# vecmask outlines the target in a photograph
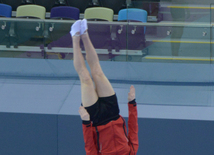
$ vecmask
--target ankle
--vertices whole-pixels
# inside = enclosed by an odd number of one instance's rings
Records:
[[[87,39],[89,36],[87,31],[84,31],[86,32],[82,34],[81,37],[82,40]]]
[[[73,43],[79,43],[80,41],[80,36],[79,35],[76,35],[72,36],[72,39]]]

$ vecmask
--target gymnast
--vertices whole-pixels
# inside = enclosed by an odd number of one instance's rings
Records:
[[[79,113],[82,120],[83,134],[85,146],[86,155],[136,155],[138,148],[138,132],[137,109],[137,105],[135,101],[135,89],[132,85],[128,94],[128,106],[129,112],[128,127],[129,131],[127,135],[125,120],[119,113],[119,108],[116,95],[111,84],[103,72],[100,65],[98,56],[92,43],[89,37],[88,31],[87,20],[83,19],[84,20],[77,20],[71,27],[70,33],[72,37],[73,49],[73,61],[76,72],[77,71],[81,84],[81,101],[82,103],[79,109]],[[86,67],[84,58],[81,52],[80,43],[81,38],[86,52],[86,60],[89,65],[92,77]]]

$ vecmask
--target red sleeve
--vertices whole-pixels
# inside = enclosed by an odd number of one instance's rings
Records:
[[[128,134],[129,144],[130,146],[132,151],[131,152],[132,155],[136,155],[136,154],[138,150],[139,145],[138,138],[138,118],[137,109],[137,105],[136,103],[132,104],[128,103],[129,111],[128,128]]]
[[[85,146],[86,155],[98,155],[98,153],[94,139],[93,134],[92,124],[91,123],[89,124],[82,124],[83,130],[83,134]]]

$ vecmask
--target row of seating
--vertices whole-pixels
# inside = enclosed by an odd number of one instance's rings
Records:
[[[45,15],[46,11],[45,7],[37,5],[30,4],[28,5],[23,5],[18,7],[16,11],[16,17],[29,17],[34,18],[45,19]],[[84,18],[94,20],[92,19],[97,19],[109,21],[113,21],[113,17],[114,13],[112,9],[103,7],[90,7],[92,8],[87,8],[84,13]],[[59,6],[51,9],[50,18],[71,19],[78,20],[80,16],[80,12],[78,8],[66,6]],[[118,21],[129,20],[144,22],[147,22],[147,13],[145,10],[139,9],[134,9],[129,8],[127,9],[123,9],[119,11],[118,17]],[[7,17],[11,17],[12,9],[12,7],[8,5],[4,4],[0,4],[0,16]]]
[[[20,5],[29,4],[34,4],[39,5],[45,7],[47,12],[50,12],[52,8],[52,7],[61,6],[70,6],[78,8],[80,11],[80,13],[84,13],[85,9],[89,7],[95,7],[95,6],[111,8],[114,12],[114,14],[116,14],[120,11],[119,10],[127,7],[126,2],[126,0],[0,0],[0,3],[6,4],[12,6],[12,10],[14,11],[18,10],[17,9]]]
[[[45,19],[45,8],[41,6],[29,4],[30,5],[23,5],[18,7],[16,11],[16,18],[24,18],[28,17],[33,18]],[[108,33],[107,36],[112,37],[108,40],[112,40],[108,44],[110,51],[112,47],[118,50],[121,49],[126,48],[126,28],[124,27],[122,32],[122,28],[116,26],[111,32],[106,32],[109,28],[103,33]],[[84,13],[84,18],[91,20],[97,20],[113,21],[113,14],[114,16],[113,10],[109,8],[99,7],[94,7],[90,8],[87,8]],[[80,13],[78,8],[71,7],[67,6],[59,6],[51,9],[51,19],[71,19],[78,20]],[[129,20],[141,22],[147,22],[147,11],[140,9],[130,8],[128,9],[123,9],[119,11],[118,17],[118,21],[125,21]],[[8,43],[7,47],[13,44],[15,48],[17,47],[20,41],[17,40],[16,33],[19,33],[18,37],[19,36],[26,34],[25,28],[26,24],[19,23],[13,24],[12,22],[11,27],[7,24],[7,29],[8,30],[4,29],[4,34],[9,41],[5,41]],[[132,27],[129,33],[134,34],[135,39],[128,39],[133,42],[128,46],[131,47],[134,45],[133,48],[136,49],[136,46],[144,45],[145,41],[145,28],[139,27],[140,28]],[[12,7],[4,4],[0,4],[0,16],[11,17]],[[102,37],[101,33],[96,31],[96,28],[92,28],[93,34],[100,33],[97,35],[93,35],[95,42],[99,43],[99,47],[102,48],[103,44],[98,41],[100,41],[99,37]],[[30,31],[29,34],[32,33],[38,34],[44,37],[44,29],[36,30],[36,32],[34,27],[34,31]],[[33,35],[29,35],[28,37],[24,36],[19,38],[25,38],[27,40]],[[35,23],[37,28],[38,23]],[[30,24],[29,27],[33,27]],[[16,41],[10,41],[14,39]],[[24,31],[24,33],[20,32]],[[64,40],[68,40],[67,38]],[[123,44],[120,43],[123,42]]]

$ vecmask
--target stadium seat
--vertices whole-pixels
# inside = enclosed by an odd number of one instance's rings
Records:
[[[36,21],[37,20],[28,22],[27,19],[25,23],[25,21],[19,22],[18,21],[13,23],[13,27],[14,35],[13,40],[14,40],[12,44],[17,47],[20,44],[24,44],[28,46],[29,44],[34,43],[30,41],[33,40],[34,40],[35,43],[33,45],[41,43],[43,40],[44,23],[45,22],[40,20]],[[22,5],[17,8],[16,13],[16,17],[19,18],[30,18],[41,19],[45,19],[45,15],[46,11],[45,7],[37,5],[27,4],[29,5]],[[35,41],[36,39],[36,43]]]
[[[114,13],[112,9],[107,8],[103,7],[94,7],[90,8],[87,8],[84,13],[84,18],[87,19],[91,20],[96,19],[100,20],[113,21],[113,17]]]
[[[77,20],[79,19],[80,11],[78,8],[67,6],[58,6],[60,7],[55,7],[51,9],[51,10],[50,18],[67,19],[72,19]]]
[[[127,48],[133,50],[141,50],[144,46],[145,48],[145,41],[146,43],[145,36],[146,28],[145,26],[141,26],[129,25],[126,27],[121,27],[117,29],[116,30],[117,36],[120,43],[119,49],[125,49]],[[122,21],[141,22],[147,22],[147,13],[145,10],[132,8],[127,8],[129,9],[123,9],[119,11],[118,16],[118,21]],[[127,39],[128,36],[128,41]]]
[[[5,43],[8,48],[9,46],[9,36],[10,22],[5,21],[1,20],[0,23],[0,36],[1,36],[0,40],[0,44],[1,44],[5,45]],[[0,17],[6,17],[10,18],[12,13],[12,7],[8,5],[4,4],[0,4]]]
[[[118,14],[119,10],[126,8],[126,0],[100,0],[100,6],[110,8],[114,11],[114,14]]]
[[[142,9],[129,8],[127,9],[123,9],[119,11],[118,16],[118,21],[127,20],[138,21],[143,22],[147,22],[147,11],[146,11]]]
[[[85,9],[89,7],[91,4],[91,0],[67,0],[68,5],[74,7],[75,7],[80,9],[80,13],[84,13]]]
[[[50,49],[53,47],[67,47],[65,42],[68,42],[68,40],[70,40],[69,45],[72,41],[69,39],[71,39],[70,35],[69,38],[67,34],[69,32],[71,25],[69,24],[65,24],[49,23],[48,28],[50,30],[46,32],[51,35],[48,36],[52,36],[47,38],[49,40],[46,42],[50,42],[52,43],[48,44],[48,49]],[[53,7],[51,10],[50,18],[53,19],[64,19],[77,20],[79,19],[80,11],[78,8],[67,6],[59,6],[57,7]],[[65,41],[64,42],[64,43],[59,45],[58,43],[60,39]]]
[[[2,3],[5,4],[10,5],[11,6],[13,11],[16,11],[17,7],[21,5],[22,1],[23,0],[2,0]]]
[[[95,48],[107,48],[110,38],[110,25],[106,24],[103,25],[98,22],[97,23],[96,25],[95,23],[91,24],[90,23],[88,24],[89,30],[89,34],[93,34],[94,35],[90,35],[90,37]],[[102,7],[90,7],[92,8],[87,8],[84,13],[84,18],[88,20],[89,21],[95,21],[112,22],[113,20],[113,10],[108,8]]]
[[[119,11],[118,16],[118,21],[134,21],[143,22],[147,22],[147,11],[143,10],[144,9],[129,8],[127,9],[123,9]],[[144,32],[145,34],[145,30],[146,30],[145,28]]]
[[[12,7],[8,5],[4,4],[0,4],[0,16],[3,17],[11,17],[12,11]]]
[[[46,11],[45,7],[37,5],[21,5],[23,6],[19,6],[17,9],[16,13],[16,17],[32,17],[41,19],[45,19],[45,15]]]

